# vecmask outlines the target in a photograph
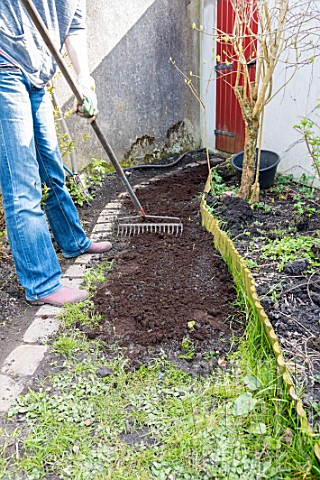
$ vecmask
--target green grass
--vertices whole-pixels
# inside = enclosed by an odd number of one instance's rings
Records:
[[[28,479],[41,479],[53,473],[64,479],[148,479],[275,478],[301,478],[312,466],[312,450],[307,440],[302,438],[296,424],[296,417],[288,399],[277,389],[274,362],[262,355],[253,369],[249,368],[252,352],[245,340],[239,351],[230,361],[229,371],[219,370],[206,379],[192,377],[182,372],[164,358],[158,359],[134,372],[127,371],[125,360],[118,356],[113,360],[102,360],[103,353],[96,345],[94,350],[85,341],[82,362],[66,360],[65,371],[48,379],[42,387],[19,398],[18,404],[9,412],[9,418],[25,417],[30,432],[19,440],[24,452],[20,458],[12,457],[3,462],[0,478],[6,479],[15,478],[14,473],[23,472]],[[234,409],[237,399],[250,392],[256,401],[253,409],[236,415]],[[114,373],[105,378],[97,377],[96,370],[105,365]],[[289,430],[292,434],[289,444],[281,440]]]
[[[114,259],[110,261],[105,261],[100,264],[93,269],[92,268],[89,272],[85,272],[84,277],[84,286],[88,289],[92,291],[96,289],[99,285],[104,283],[106,279],[108,273],[114,266]]]
[[[213,371],[208,378],[191,376],[183,372],[163,355],[134,371],[130,369],[121,351],[115,347],[108,349],[100,343],[88,341],[79,333],[65,329],[54,341],[53,348],[65,356],[63,369],[40,382],[37,388],[20,397],[7,416],[7,430],[0,430],[0,437],[5,438],[0,457],[0,479],[7,480],[21,478],[31,480],[52,478],[79,480],[143,480],[276,479],[311,479],[320,477],[320,469],[314,457],[312,441],[300,431],[294,406],[282,386],[277,370],[275,359],[258,320],[246,304],[241,290],[238,286],[238,306],[247,315],[247,330],[237,352],[228,357],[228,365]],[[108,368],[108,374],[102,378],[98,373],[102,366]],[[17,423],[21,428],[10,431]]]

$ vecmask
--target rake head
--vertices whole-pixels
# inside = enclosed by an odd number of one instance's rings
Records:
[[[178,236],[182,234],[183,228],[182,220],[177,217],[146,215],[142,216],[138,215],[139,216],[123,217],[119,218],[117,222],[117,236],[132,236],[137,234],[150,232],[151,233],[165,233]]]

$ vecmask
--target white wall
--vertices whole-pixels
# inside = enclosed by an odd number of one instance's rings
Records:
[[[311,176],[314,172],[305,145],[299,141],[299,134],[292,127],[301,121],[302,117],[308,115],[320,98],[320,58],[316,58],[313,64],[301,67],[286,88],[275,97],[266,108],[263,135],[263,148],[276,151],[281,157],[279,172],[293,173],[296,177],[300,177],[303,172]],[[211,82],[208,96],[204,97],[207,86],[207,78],[214,69],[215,62],[212,58],[213,41],[210,35],[201,34],[201,56],[199,69],[203,78],[201,85],[202,99],[206,99],[209,142],[209,147],[214,150],[215,141],[214,132],[216,121],[216,100],[215,81]],[[217,0],[201,0],[201,22],[206,33],[212,32],[212,26],[215,21],[215,15]],[[275,71],[273,92],[276,92],[280,85],[284,84],[291,72],[284,63],[280,63]],[[202,141],[204,147],[203,114],[201,114],[201,131]]]
[[[307,116],[314,108],[317,103],[320,96],[320,65],[319,61],[315,61],[312,65],[305,66],[298,70],[291,82],[286,86],[285,90],[277,95],[266,108],[265,113],[265,125],[263,133],[263,148],[276,151],[281,157],[281,162],[278,167],[280,172],[291,173],[298,177],[303,173],[310,175],[314,174],[310,158],[304,143],[299,142],[299,133],[292,127],[300,122],[303,116]],[[276,73],[274,91],[276,91],[277,87],[283,84],[288,73],[285,68],[280,67]]]

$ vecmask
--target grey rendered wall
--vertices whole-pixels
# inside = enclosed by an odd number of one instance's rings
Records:
[[[149,161],[162,155],[166,152],[175,151],[199,145],[199,104],[185,84],[182,76],[169,61],[171,56],[179,67],[188,74],[190,70],[197,71],[199,59],[199,38],[192,29],[192,23],[198,20],[200,11],[200,0],[138,0],[134,2],[127,0],[87,0],[89,51],[90,64],[96,83],[100,111],[98,119],[103,131],[120,160],[131,155],[139,162],[147,155],[145,160]],[[108,159],[92,133],[88,140],[82,140],[82,136],[92,131],[83,119],[73,116],[67,119],[68,125],[76,145],[76,151],[81,167],[89,162],[92,157]],[[71,97],[69,91],[62,81],[57,80],[57,92],[64,111],[71,106]]]

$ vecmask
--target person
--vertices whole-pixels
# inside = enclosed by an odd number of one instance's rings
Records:
[[[48,222],[57,245],[65,258],[73,258],[86,252],[100,253],[113,248],[110,242],[92,242],[83,229],[75,206],[66,188],[62,159],[59,150],[51,102],[46,86],[57,70],[56,64],[20,0],[0,0],[0,176],[4,212],[9,242],[19,280],[26,293],[26,299],[33,305],[51,304],[56,306],[83,301],[89,296],[87,291],[66,286],[61,283],[61,268],[52,242]],[[88,68],[85,17],[85,0],[32,0],[47,27],[56,45],[60,50],[65,45],[76,75],[79,88],[86,102],[76,105],[80,114],[89,118],[97,114],[97,98],[94,91],[94,82]],[[43,211],[41,204],[43,183],[49,188]]]

